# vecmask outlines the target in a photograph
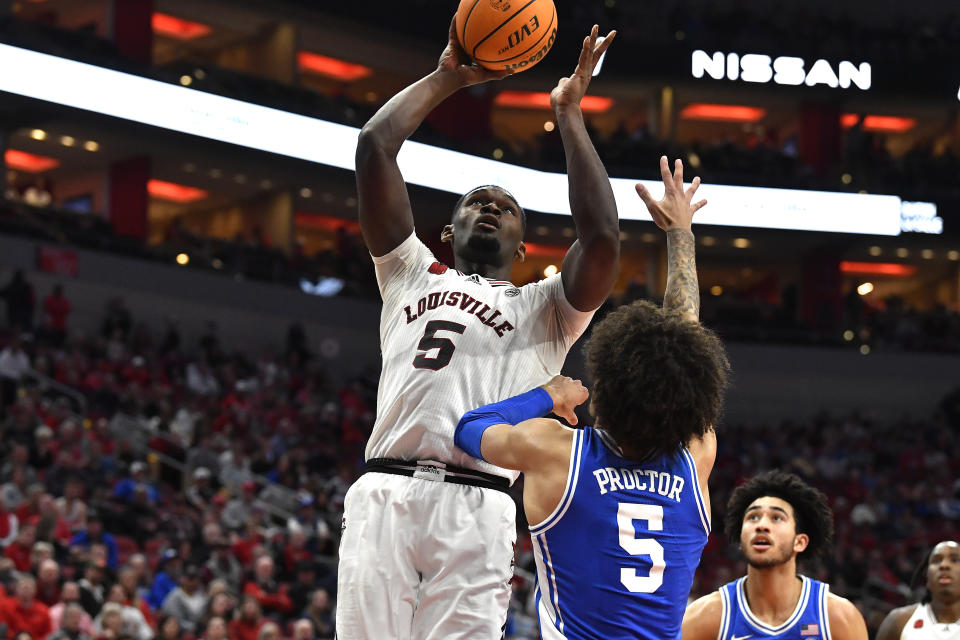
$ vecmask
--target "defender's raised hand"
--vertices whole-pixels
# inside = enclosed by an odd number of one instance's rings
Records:
[[[456,75],[462,87],[469,86],[493,80],[499,80],[514,73],[507,70],[493,71],[475,64],[460,44],[457,34],[456,23],[456,15],[454,15],[449,30],[448,43],[438,62],[438,70]]]
[[[565,106],[578,106],[586,92],[596,65],[615,37],[617,32],[613,30],[604,38],[598,38],[599,25],[594,25],[589,36],[584,39],[583,46],[577,66],[572,75],[561,79],[550,95],[551,106],[555,109]]]
[[[636,190],[654,221],[663,231],[669,231],[673,229],[691,229],[693,214],[707,204],[707,200],[701,200],[694,204],[690,204],[700,184],[700,177],[695,177],[690,186],[684,192],[683,185],[683,165],[680,159],[675,160],[675,172],[671,175],[667,156],[662,156],[660,160],[660,167],[665,190],[663,200],[655,201],[646,188],[640,182],[634,186]]]
[[[580,380],[575,380],[565,376],[557,375],[542,387],[550,396],[554,404],[553,413],[563,418],[571,425],[576,425],[578,420],[574,409],[588,398],[589,393]]]

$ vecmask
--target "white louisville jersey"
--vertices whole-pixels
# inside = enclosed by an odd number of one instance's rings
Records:
[[[392,458],[408,460],[433,460],[504,476],[513,481],[518,474],[472,458],[453,444],[454,430],[461,416],[469,410],[522,393],[543,384],[560,371],[568,351],[587,326],[594,312],[579,312],[565,299],[560,274],[518,288],[510,283],[463,274],[438,262],[430,250],[413,234],[390,253],[373,259],[383,302],[380,325],[380,345],[383,363],[378,392],[376,423],[366,448],[366,458]]]
[[[929,603],[921,603],[916,608],[902,630],[900,640],[960,640],[960,620],[949,623],[938,622]]]

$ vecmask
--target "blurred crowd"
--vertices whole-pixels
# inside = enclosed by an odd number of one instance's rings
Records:
[[[55,335],[43,328],[26,334],[8,324],[0,354],[3,400],[0,416],[0,625],[6,637],[93,639],[201,638],[250,640],[332,638],[336,581],[336,548],[344,493],[354,477],[373,418],[375,380],[362,378],[331,387],[306,347],[302,329],[292,326],[284,353],[260,356],[223,349],[213,324],[194,346],[183,345],[175,326],[155,337],[133,319],[121,300],[111,300],[98,335]]]
[[[297,325],[291,326],[283,353],[258,356],[222,346],[213,323],[195,344],[185,345],[174,325],[154,336],[127,310],[120,298],[108,302],[99,332],[87,336],[68,329],[69,304],[50,304],[41,323],[22,313],[9,317],[0,351],[0,624],[8,638],[111,639],[303,640],[332,637],[336,592],[336,552],[344,494],[361,469],[363,447],[374,420],[376,375],[373,371],[339,386],[329,384]],[[711,482],[714,532],[698,572],[695,597],[743,572],[737,552],[726,544],[719,525],[730,491],[745,478],[768,467],[794,470],[827,494],[835,513],[838,542],[827,563],[806,569],[858,603],[873,630],[887,610],[911,599],[910,576],[926,548],[957,530],[960,513],[960,459],[951,455],[960,433],[960,390],[945,400],[934,417],[878,420],[866,415],[827,416],[772,425],[722,424],[718,460]],[[523,521],[518,522],[518,568],[508,638],[536,638],[532,606],[533,560]],[[62,332],[50,319],[61,313]]]

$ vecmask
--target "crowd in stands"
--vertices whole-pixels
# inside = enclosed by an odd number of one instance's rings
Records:
[[[331,638],[336,576],[335,551],[344,494],[357,472],[362,447],[372,424],[374,380],[358,379],[342,386],[329,386],[294,326],[284,353],[271,357],[224,350],[212,325],[194,350],[183,345],[175,327],[154,337],[132,318],[120,300],[111,300],[99,334],[57,337],[39,329],[21,336],[21,325],[6,325],[0,362],[4,393],[0,415],[0,622],[3,637],[94,639],[196,638],[253,640]],[[8,318],[30,322],[29,314],[15,308]],[[27,369],[45,376],[39,385],[26,376]],[[76,394],[51,393],[48,385],[75,390]]]
[[[213,324],[195,345],[185,345],[173,326],[163,335],[151,335],[116,298],[109,302],[99,333],[67,332],[61,342],[44,330],[21,334],[20,325],[6,325],[0,357],[0,376],[4,382],[0,421],[0,626],[8,638],[70,640],[130,639],[303,640],[332,637],[336,590],[336,549],[344,494],[361,469],[363,446],[373,424],[376,377],[374,373],[331,386],[294,325],[283,354],[259,357],[221,345]],[[720,451],[711,483],[715,529],[698,572],[696,596],[742,573],[744,564],[719,531],[725,502],[736,484],[761,469],[780,468],[797,472],[829,495],[836,516],[837,544],[827,563],[807,570],[858,604],[874,630],[888,609],[910,600],[912,568],[929,546],[956,531],[960,513],[960,459],[951,455],[960,438],[960,389],[930,419],[875,419],[867,415],[827,416],[772,425],[723,424],[719,431]],[[536,638],[531,598],[533,564],[528,536],[518,521],[518,568],[508,638]],[[7,320],[28,321],[31,316],[16,308]],[[25,375],[29,369],[45,376],[40,384]]]

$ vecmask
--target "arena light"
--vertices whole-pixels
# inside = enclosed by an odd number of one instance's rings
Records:
[[[208,198],[208,192],[198,188],[152,179],[148,183],[147,189],[150,196],[182,204],[186,204],[202,200]]]
[[[908,277],[916,274],[917,270],[917,266],[894,263],[880,263],[849,261],[842,261],[840,264],[840,269],[842,273],[850,274],[871,275],[879,275],[897,277]]]
[[[550,94],[546,92],[502,91],[496,97],[494,101],[495,106],[507,108],[536,109],[551,109]],[[605,113],[613,106],[614,102],[613,98],[588,95],[582,98],[580,106],[583,113]]]
[[[23,171],[30,173],[41,173],[55,168],[60,166],[60,161],[56,159],[44,156],[37,155],[13,149],[7,149],[4,155],[5,163],[8,168]]]
[[[767,112],[763,108],[740,105],[731,105],[696,103],[691,103],[684,107],[679,114],[681,119],[711,121],[734,122],[756,122],[764,118]]]
[[[866,115],[863,119],[863,129],[869,131],[892,133],[904,133],[915,127],[917,122],[915,118],[873,115]],[[853,113],[849,113],[841,115],[841,124],[843,128],[849,129],[856,125],[860,120],[860,115]]]
[[[353,82],[371,75],[374,71],[369,67],[306,51],[300,51],[298,55],[298,64],[301,70],[325,76],[343,82]]]
[[[209,25],[198,22],[188,20],[167,14],[157,12],[152,15],[152,27],[154,32],[160,35],[183,41],[193,40],[210,34],[213,30]]]
[[[223,142],[352,171],[359,129],[279,110],[16,47],[0,44],[0,91]],[[705,185],[697,192],[712,203],[697,214],[699,223],[726,226],[898,236],[902,231],[901,210],[906,204],[897,196],[717,185]],[[398,160],[407,183],[461,195],[478,184],[499,183],[512,191],[527,209],[547,214],[570,215],[565,174],[545,172],[410,141],[402,147]],[[651,220],[634,191],[635,179],[613,179],[611,183],[622,219]],[[663,188],[659,181],[641,181],[656,198]],[[933,203],[909,203],[914,208],[922,205],[928,210],[937,211]]]

